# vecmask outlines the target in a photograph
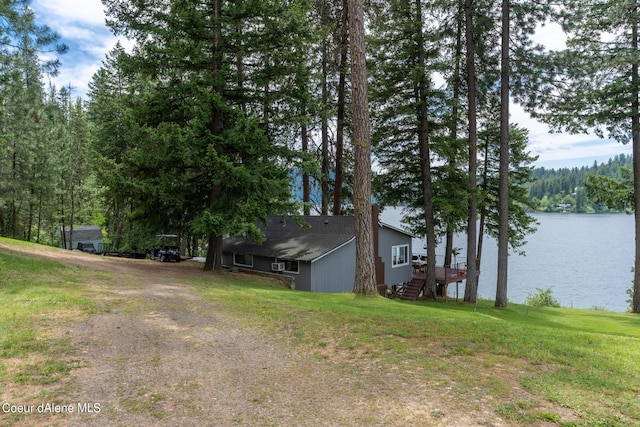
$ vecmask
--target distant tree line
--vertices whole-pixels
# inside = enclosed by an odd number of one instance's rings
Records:
[[[61,54],[67,52],[67,46],[60,42],[58,35],[47,27],[35,24],[35,15],[27,0],[18,0],[0,4],[0,103],[0,235],[49,244],[55,242],[55,230],[65,226],[100,221],[101,210],[97,208],[97,187],[91,176],[89,165],[89,127],[83,102],[72,98],[69,88],[45,87],[43,80],[46,75],[56,75],[59,59],[42,60],[43,56],[52,57],[51,53]]]
[[[589,175],[602,176],[620,180],[624,178],[624,171],[632,169],[632,156],[621,154],[600,164],[596,161],[593,165],[580,167],[555,169],[548,169],[543,167],[534,169],[532,175],[533,181],[528,186],[531,205],[535,210],[546,212],[564,211],[571,212],[594,212],[607,211],[617,208],[598,202],[587,192]]]

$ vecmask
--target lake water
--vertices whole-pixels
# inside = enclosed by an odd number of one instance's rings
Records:
[[[551,288],[553,297],[564,307],[587,308],[597,307],[610,311],[623,312],[628,310],[626,290],[632,286],[633,274],[631,270],[634,260],[634,215],[617,214],[534,214],[539,223],[534,234],[527,236],[527,243],[521,249],[526,252],[526,256],[510,254],[508,270],[508,300],[515,303],[523,303],[529,294],[539,288],[544,289]],[[494,300],[496,291],[497,263],[497,241],[485,236],[478,290],[480,298]],[[381,220],[390,225],[401,227],[402,209],[386,208],[381,215]],[[466,257],[466,235],[456,235],[453,246],[462,249],[457,262],[464,262]],[[413,253],[425,253],[423,240],[413,239]],[[444,257],[444,243],[436,251],[438,264],[442,264]],[[450,285],[449,295],[455,295],[455,286]],[[460,295],[464,295],[464,283],[460,287]]]

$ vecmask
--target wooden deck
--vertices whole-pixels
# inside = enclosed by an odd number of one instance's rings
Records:
[[[443,298],[446,302],[447,297],[448,285],[451,283],[456,283],[456,301],[458,301],[459,295],[459,291],[458,286],[462,281],[466,280],[466,270],[459,268],[452,268],[440,266],[436,266],[436,283],[442,286],[442,292]],[[423,271],[416,271],[414,270],[412,282],[408,285],[406,290],[407,296],[403,295],[402,299],[411,299],[415,300],[423,290],[426,280],[426,273]]]

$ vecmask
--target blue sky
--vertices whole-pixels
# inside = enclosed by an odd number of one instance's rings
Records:
[[[69,46],[69,52],[61,57],[62,65],[57,76],[51,80],[58,87],[71,86],[73,95],[84,99],[92,76],[98,69],[106,54],[114,47],[117,40],[106,26],[103,6],[100,0],[33,0],[31,6],[38,18],[39,23],[47,25],[61,36],[63,42]],[[547,126],[534,120],[517,105],[511,105],[511,121],[529,130],[529,149],[533,155],[540,156],[535,165],[551,168],[591,166],[594,161],[603,162],[620,153],[631,154],[631,146],[600,139],[594,135],[549,134]],[[564,38],[558,27],[546,26],[539,29],[536,40],[552,49],[563,48]],[[132,44],[126,40],[120,40],[126,49]]]
[[[46,24],[61,37],[61,41],[69,47],[69,52],[59,57],[63,65],[59,68],[59,75],[51,80],[57,87],[70,86],[74,96],[84,98],[88,89],[88,84],[94,74],[102,64],[101,63],[107,53],[114,47],[117,40],[106,26],[103,6],[100,0],[32,0],[31,7],[36,14],[39,24]]]

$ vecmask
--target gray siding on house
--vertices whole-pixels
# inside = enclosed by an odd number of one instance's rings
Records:
[[[379,230],[379,254],[384,264],[384,278],[385,284],[390,285],[411,281],[413,273],[411,262],[412,248],[412,241],[411,236],[385,226],[381,226]],[[406,266],[393,267],[392,262],[392,246],[409,245],[408,254],[409,258]]]
[[[337,293],[352,292],[355,279],[355,238],[351,241],[330,253],[316,260],[311,263],[311,272],[312,282],[310,290],[314,292]]]
[[[296,290],[311,290],[311,264],[308,262],[304,262],[300,261],[298,265],[300,269],[298,273],[284,271],[279,274],[290,276],[294,278]],[[253,257],[253,266],[236,265],[238,267],[255,270],[255,271],[272,272],[271,265],[274,262],[284,261],[282,260],[269,257],[263,257],[255,255]],[[234,266],[234,254],[231,252],[223,252],[223,265],[230,267]]]
[[[354,218],[346,216],[305,216],[303,225],[291,217],[271,216],[264,222],[258,224],[265,235],[266,239],[262,244],[256,244],[243,237],[225,239],[223,246],[223,264],[229,266],[233,266],[233,253],[253,254],[253,264],[251,268],[257,271],[271,272],[271,264],[275,262],[298,261],[298,273],[282,272],[281,274],[294,277],[296,289],[315,292],[334,293],[352,292],[355,278],[355,245]],[[379,229],[379,254],[385,266],[384,283],[390,285],[410,281],[412,277],[411,254],[411,235],[404,231],[381,223]],[[392,268],[392,246],[407,245],[407,265]]]
[[[253,269],[258,271],[262,271],[271,272],[271,265],[274,261],[274,259],[272,258],[266,258],[258,256],[253,256]]]
[[[285,274],[294,278],[295,282],[295,290],[311,291],[311,263],[305,262],[300,261],[298,264],[299,270],[298,274],[290,272],[284,272],[281,274]]]

